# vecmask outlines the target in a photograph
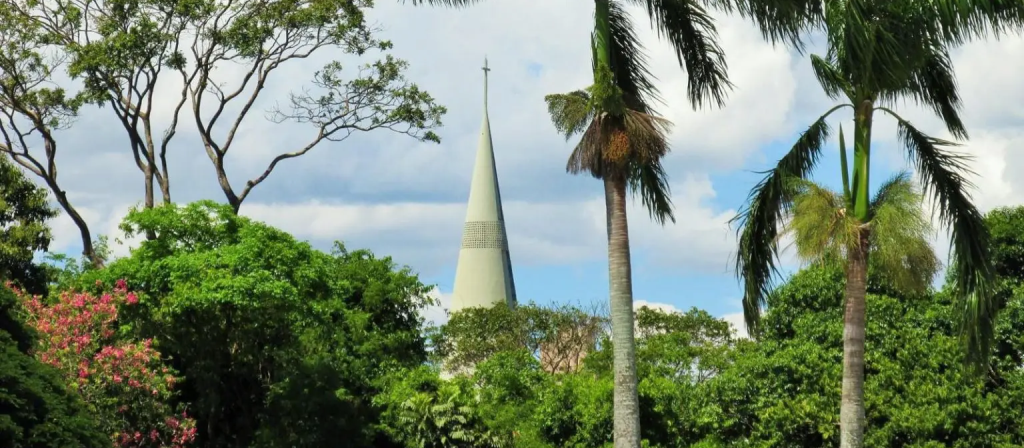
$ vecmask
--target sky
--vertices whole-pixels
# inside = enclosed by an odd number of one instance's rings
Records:
[[[442,306],[425,311],[427,318],[439,323],[451,292],[483,106],[483,61],[486,56],[490,67],[489,115],[519,302],[592,304],[606,301],[608,288],[602,184],[589,176],[571,176],[563,169],[572,144],[556,133],[547,116],[543,95],[585,88],[591,79],[589,35],[594,3],[584,0],[489,0],[467,9],[417,7],[394,0],[379,0],[368,16],[394,44],[391,54],[410,63],[407,77],[448,108],[438,144],[423,142],[383,130],[322,145],[301,158],[285,161],[246,200],[241,213],[283,229],[323,250],[339,239],[350,248],[366,248],[414,269],[425,283],[434,285]],[[763,42],[757,30],[740,18],[715,15],[734,88],[725,107],[694,110],[686,100],[686,77],[667,42],[660,40],[641,9],[629,8],[665,103],[657,111],[673,122],[672,153],[665,159],[678,221],[660,227],[636,203],[629,211],[636,303],[672,309],[702,308],[735,324],[741,323],[740,289],[732,268],[736,247],[735,231],[728,224],[763,171],[773,166],[802,131],[832,104],[815,81],[807,57]],[[955,51],[955,65],[965,106],[963,115],[972,139],[962,149],[974,156],[975,201],[982,210],[1024,202],[1024,177],[1012,175],[1013,166],[1024,167],[1024,134],[1024,38],[1014,37],[969,44]],[[143,178],[132,160],[127,138],[109,109],[85,108],[73,127],[59,134],[61,184],[96,233],[118,238],[117,224],[128,209],[143,200]],[[261,173],[274,154],[290,151],[313,135],[313,129],[295,124],[273,124],[256,112],[243,123],[238,142],[227,157],[227,169],[236,186]],[[193,129],[183,124],[169,154],[174,201],[224,200],[210,163]],[[311,74],[333,57],[342,57],[346,73],[380,55],[355,60],[327,49],[314,58],[290,62],[275,72],[256,107],[265,110],[287,100],[289,92],[308,84]],[[895,139],[895,123],[883,118],[874,128],[873,187],[897,170],[909,168]],[[52,223],[55,235],[52,252],[80,253],[76,227],[63,215]],[[948,133],[928,111],[909,103],[897,106],[901,114],[932,135],[948,138]],[[166,126],[178,86],[171,80],[159,84],[157,124]],[[818,180],[835,186],[838,176],[838,153],[833,140],[817,173]],[[220,67],[223,82],[238,82],[238,68]],[[830,122],[852,130],[852,117],[845,111]],[[935,246],[942,255],[949,253],[944,233],[936,233]],[[132,241],[114,247],[115,256],[129,253]],[[789,253],[783,263],[789,270],[799,265]],[[808,50],[821,54],[820,41]]]

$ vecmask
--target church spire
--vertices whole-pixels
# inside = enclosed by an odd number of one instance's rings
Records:
[[[484,67],[484,104],[483,119],[469,195],[461,247],[456,270],[451,308],[452,312],[471,307],[489,307],[502,302],[514,307],[516,296],[501,202],[487,109],[487,93],[489,68],[485,57]]]

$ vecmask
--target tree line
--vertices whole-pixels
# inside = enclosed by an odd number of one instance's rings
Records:
[[[843,101],[816,120],[752,192],[748,205],[736,218],[740,239],[736,270],[744,285],[744,312],[749,329],[757,335],[777,279],[776,260],[779,236],[794,233],[800,257],[813,262],[845,264],[841,447],[865,446],[867,303],[872,267],[904,291],[921,290],[939,266],[922,237],[931,229],[917,207],[925,195],[935,202],[941,224],[952,230],[951,293],[960,311],[957,328],[972,367],[984,373],[996,335],[997,273],[991,262],[991,238],[970,198],[969,166],[952,148],[956,143],[926,135],[893,109],[901,100],[910,99],[933,109],[956,139],[967,139],[949,51],[967,41],[1019,30],[1024,20],[1024,3],[1018,0],[926,1],[867,1],[750,0],[693,2],[668,0],[634,2],[650,16],[652,26],[672,45],[688,81],[688,98],[693,106],[724,105],[731,86],[710,10],[737,14],[750,20],[770,42],[787,44],[801,52],[807,34],[821,31],[827,39],[826,55],[809,58],[820,85],[830,98]],[[145,179],[144,209],[157,210],[157,189],[164,205],[152,218],[173,209],[167,155],[182,115],[200,138],[226,200],[230,213],[236,214],[245,198],[284,160],[301,156],[325,141],[340,141],[357,131],[388,129],[427,141],[439,141],[434,131],[446,110],[402,75],[407,64],[386,54],[392,44],[377,38],[362,16],[370,1],[318,0],[287,2],[35,1],[5,0],[0,6],[0,29],[5,50],[0,58],[1,151],[40,179],[80,230],[84,253],[93,269],[104,263],[87,225],[58,182],[56,157],[61,135],[83,107],[107,106],[126,135],[133,160]],[[671,125],[654,111],[659,98],[624,3],[614,0],[596,0],[591,44],[593,84],[585,89],[545,97],[555,128],[568,138],[581,134],[566,167],[572,173],[587,173],[604,182],[608,230],[611,332],[614,336],[614,439],[617,447],[640,447],[642,431],[626,203],[627,191],[637,194],[656,222],[674,221],[666,172],[660,163],[670,150],[667,136]],[[354,56],[377,51],[383,56],[346,81],[338,61],[327,63],[311,80],[317,93],[291,93],[288,108],[273,110],[272,121],[310,124],[312,137],[270,160],[264,173],[238,186],[230,181],[224,159],[274,71],[328,47]],[[896,119],[900,138],[921,181],[915,187],[904,174],[889,180],[871,197],[870,169],[872,129],[876,112]],[[842,129],[839,133],[843,192],[834,193],[807,182],[830,135],[829,116],[846,108],[853,112],[853,167],[849,166]],[[181,84],[170,122],[161,132],[153,122],[156,82],[169,76]],[[175,248],[153,223],[147,220],[138,230],[157,252]],[[240,80],[221,81],[216,66],[235,63],[245,69]],[[433,0],[425,3],[469,7],[475,0]],[[55,81],[61,71],[82,87],[73,89]]]
[[[615,336],[609,316],[600,308],[526,305],[461,311],[440,327],[425,328],[419,311],[431,304],[428,287],[389,258],[337,244],[331,253],[321,252],[279,230],[235,214],[229,205],[203,201],[183,206],[173,204],[135,210],[123,222],[131,233],[157,235],[126,256],[99,268],[86,264],[36,264],[38,270],[9,269],[33,263],[31,250],[22,250],[22,263],[4,260],[9,286],[0,289],[0,444],[15,447],[339,447],[609,447],[614,441]],[[641,444],[652,447],[839,447],[846,261],[835,256],[812,263],[773,290],[755,336],[738,339],[729,324],[702,311],[668,312],[642,308],[635,313],[636,362]],[[952,272],[942,289],[909,290],[879,272],[885,263],[869,264],[866,305],[871,312],[865,339],[865,445],[891,447],[1009,447],[1023,445],[1024,391],[1022,329],[1024,325],[1024,207],[997,209],[986,215],[1000,313],[984,375],[969,375],[957,323],[961,312]],[[12,234],[34,234],[43,241],[4,239],[5,249],[46,247],[45,200],[19,202],[16,195],[32,189],[4,189],[5,204],[21,204],[0,216]],[[583,362],[564,369],[563,362],[581,355]]]

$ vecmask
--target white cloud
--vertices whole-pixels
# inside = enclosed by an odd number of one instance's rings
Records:
[[[428,296],[437,302],[419,311],[424,320],[424,326],[437,326],[444,325],[449,319],[448,311],[451,301],[451,293],[445,293],[435,286],[429,291]]]
[[[748,338],[749,336],[746,327],[743,313],[731,313],[721,316],[721,318],[730,324],[738,338]]]
[[[89,223],[92,239],[96,240],[101,236],[107,236],[111,258],[118,258],[128,255],[131,248],[137,247],[142,237],[137,235],[127,239],[124,234],[119,228],[120,223],[134,204],[105,204],[99,201],[88,201],[86,206],[81,206],[76,208],[80,215]],[[50,252],[66,253],[75,248],[76,250],[82,248],[82,238],[78,228],[67,214],[62,213],[50,223],[53,237],[50,247]]]

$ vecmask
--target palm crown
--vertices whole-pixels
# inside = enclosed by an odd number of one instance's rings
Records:
[[[933,228],[922,206],[923,197],[911,180],[908,172],[900,172],[882,184],[870,202],[868,222],[862,222],[849,212],[850,196],[848,187],[842,192],[834,191],[808,180],[797,178],[790,179],[786,199],[789,211],[783,235],[792,235],[797,256],[804,261],[813,262],[843,259],[853,246],[859,243],[859,229],[870,226],[869,250],[873,267],[894,287],[904,292],[919,293],[926,292],[941,264],[929,243],[929,237],[933,235]]]
[[[970,353],[981,354],[988,350],[996,308],[988,291],[991,275],[988,257],[988,238],[981,215],[971,202],[964,156],[950,151],[957,144],[926,135],[887,106],[908,98],[931,108],[956,138],[968,136],[959,114],[961,105],[947,47],[984,31],[986,24],[998,27],[1018,18],[1007,9],[988,22],[982,22],[983,13],[958,8],[958,2],[937,2],[914,0],[874,2],[853,0],[824,2],[823,17],[828,39],[828,51],[825,57],[811,56],[815,76],[830,98],[848,100],[825,113],[804,132],[793,147],[752,191],[749,203],[735,219],[742,227],[737,267],[744,284],[744,310],[748,326],[755,328],[775,271],[777,225],[786,214],[785,185],[787,177],[808,178],[831,131],[826,119],[837,110],[851,108],[860,124],[855,135],[854,185],[850,195],[850,211],[864,223],[869,219],[870,203],[867,199],[871,116],[879,110],[897,120],[899,138],[919,176],[925,194],[934,201],[940,222],[951,230],[952,245],[951,264],[954,285],[963,304],[965,333]]]

